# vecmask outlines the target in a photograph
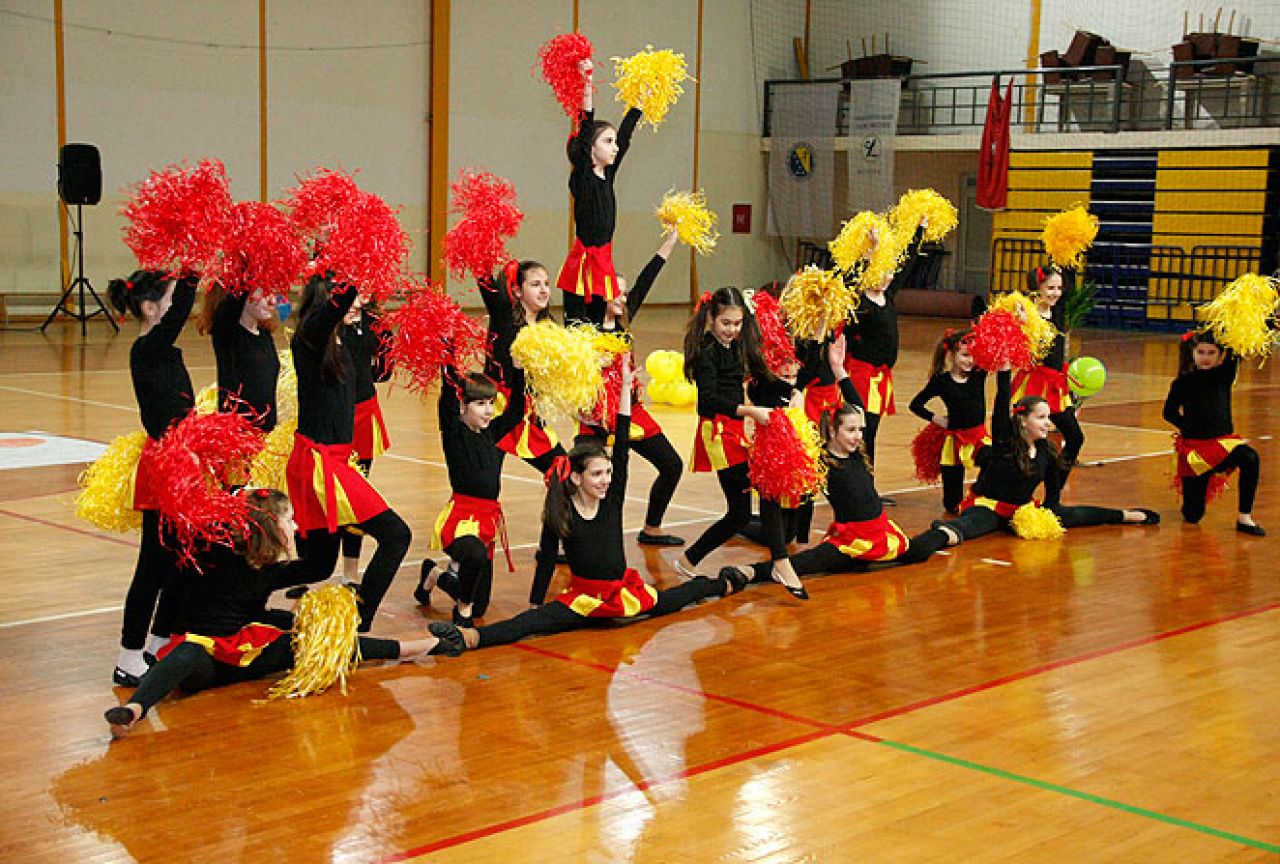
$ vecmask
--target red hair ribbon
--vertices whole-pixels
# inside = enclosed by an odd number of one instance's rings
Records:
[[[944,332],[944,339],[949,339],[955,332],[954,328],[947,327]]]
[[[1183,333],[1180,338],[1182,342],[1187,342],[1191,341],[1194,337],[1196,331],[1190,330]]]
[[[570,478],[571,470],[571,464],[566,454],[561,454],[556,456],[544,476],[544,484],[549,486],[554,479],[562,483]]]
[[[1038,283],[1043,283],[1046,279],[1046,277],[1042,267],[1037,266],[1036,270],[1037,280]]]
[[[1025,404],[1018,404],[1013,407],[1011,413],[1014,415],[1018,415],[1026,413],[1028,406]]]
[[[704,291],[699,298],[695,306],[695,311],[700,311],[704,304],[710,302],[712,296],[710,291]]]
[[[503,268],[503,273],[506,284],[508,294],[512,301],[516,299],[519,288],[519,261],[515,259],[508,260]]]

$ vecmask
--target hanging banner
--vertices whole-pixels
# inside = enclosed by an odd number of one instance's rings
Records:
[[[898,79],[850,80],[849,125],[849,149],[847,154],[848,182],[848,205],[850,214],[863,210],[884,211],[898,201],[894,188],[894,147],[902,82]]]
[[[834,140],[837,129],[840,83],[775,84],[771,92],[768,235],[772,236],[829,238],[833,230],[834,214]]]

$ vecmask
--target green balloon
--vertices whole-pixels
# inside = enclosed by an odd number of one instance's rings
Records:
[[[1091,397],[1101,390],[1105,383],[1107,375],[1105,367],[1098,359],[1091,357],[1079,357],[1070,364],[1067,371],[1070,388],[1077,395],[1081,397]]]

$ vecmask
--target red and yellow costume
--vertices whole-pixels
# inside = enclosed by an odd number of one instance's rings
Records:
[[[1051,414],[1061,413],[1073,405],[1066,369],[1056,369],[1044,366],[1036,366],[1029,370],[1019,370],[1015,373],[1012,384],[1013,393],[1012,398],[1014,403],[1027,396],[1041,396],[1048,403]]]
[[[157,660],[161,660],[185,641],[196,644],[203,648],[215,661],[237,667],[246,667],[252,664],[264,649],[276,641],[284,632],[270,625],[251,623],[230,636],[220,637],[210,637],[194,633],[175,634],[157,653]]]
[[[822,541],[830,544],[849,557],[871,561],[887,561],[896,559],[909,548],[909,539],[897,524],[882,512],[879,516],[871,520],[830,524]]]
[[[743,419],[719,415],[712,419],[700,417],[695,434],[693,456],[690,462],[692,472],[716,472],[746,462],[748,457],[748,442],[746,438]]]
[[[130,480],[130,493],[131,507],[135,510],[159,510],[158,486],[163,482],[163,478],[159,477],[155,468],[154,459],[161,443],[148,435],[144,443]]]
[[[390,441],[378,398],[374,397],[355,404],[353,448],[358,458],[364,460],[371,460],[385,453],[390,447]]]
[[[510,571],[514,572],[507,535],[504,515],[499,501],[471,496],[454,492],[436,520],[431,543],[431,549],[444,550],[459,537],[474,536],[485,545],[490,560],[492,560],[497,539],[501,539]]]
[[[893,416],[896,412],[892,368],[888,366],[874,366],[864,361],[846,356],[845,367],[855,388],[862,399],[867,413],[885,416]]]
[[[805,389],[804,396],[804,410],[807,417],[814,423],[819,423],[822,416],[831,414],[844,403],[837,384],[831,384],[812,384]]]
[[[1189,439],[1175,433],[1174,439],[1175,480],[1174,484],[1178,494],[1182,494],[1182,479],[1190,477],[1197,477],[1211,471],[1223,462],[1233,450],[1247,442],[1236,433],[1209,439]],[[1207,499],[1216,498],[1227,486],[1227,474],[1220,474],[1211,479]]]
[[[613,260],[611,242],[601,246],[585,246],[580,239],[576,238],[557,277],[557,286],[567,292],[579,295],[589,300],[594,297],[601,297],[606,303],[618,295],[618,279]]]
[[[299,532],[303,534],[316,530],[335,532],[340,526],[359,524],[389,509],[387,503],[359,470],[349,462],[354,447],[350,443],[326,445],[316,443],[300,434],[295,434],[294,446],[286,467],[286,478]]]
[[[553,429],[545,427],[537,414],[532,400],[526,400],[526,406],[522,421],[506,435],[497,442],[497,447],[504,452],[525,460],[537,458],[555,449],[559,444],[558,437]],[[511,393],[510,388],[501,383],[497,383],[498,396],[495,400],[495,415],[503,413]]]
[[[643,581],[638,572],[633,568],[627,568],[620,580],[594,580],[572,575],[569,585],[556,599],[581,616],[593,618],[627,618],[642,614],[652,609],[657,599],[657,590]]]

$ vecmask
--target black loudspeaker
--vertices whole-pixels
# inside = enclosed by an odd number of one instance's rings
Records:
[[[93,145],[77,143],[63,145],[59,152],[58,173],[58,191],[61,198],[67,205],[97,205],[101,199],[102,175],[99,150]]]

